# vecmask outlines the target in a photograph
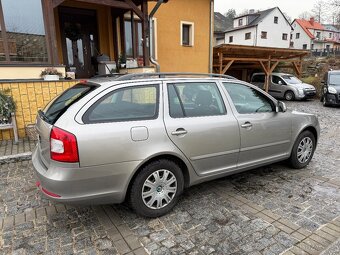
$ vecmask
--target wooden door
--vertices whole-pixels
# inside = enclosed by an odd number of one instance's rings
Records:
[[[64,64],[66,65],[67,69],[76,73],[76,78],[88,78],[94,76],[97,70],[96,61],[96,57],[99,53],[97,47],[98,38],[97,37],[97,22],[96,11],[92,10],[86,10],[74,8],[60,7],[59,9],[62,44]]]

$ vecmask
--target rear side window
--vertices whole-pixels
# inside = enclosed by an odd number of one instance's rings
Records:
[[[263,83],[265,82],[265,76],[263,75],[254,75],[252,79],[252,82],[256,82]]]
[[[209,116],[222,115],[226,113],[225,107],[217,85],[214,83],[178,83],[176,84],[169,84],[168,86],[169,104],[170,116],[174,118],[190,117]]]
[[[129,121],[156,119],[158,115],[158,104],[159,92],[158,85],[152,85],[148,86],[138,86],[119,89],[111,92],[104,96],[88,109],[83,118],[84,123],[101,123],[106,122]]]
[[[100,85],[88,84],[78,84],[63,92],[62,94],[54,99],[47,105],[43,111],[39,111],[39,115],[46,121],[50,124],[54,124],[58,119],[70,106],[95,89]]]

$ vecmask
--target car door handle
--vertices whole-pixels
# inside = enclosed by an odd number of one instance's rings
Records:
[[[250,122],[246,122],[240,126],[243,128],[248,128],[252,127],[252,124]]]
[[[172,132],[171,134],[174,135],[178,136],[181,135],[187,134],[187,131],[186,130],[182,128],[178,128],[177,130]]]

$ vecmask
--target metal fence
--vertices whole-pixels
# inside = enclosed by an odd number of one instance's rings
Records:
[[[340,56],[340,49],[338,48],[331,48],[327,49],[321,49],[323,50],[319,49],[311,50],[311,54],[316,57],[320,57],[335,56]]]

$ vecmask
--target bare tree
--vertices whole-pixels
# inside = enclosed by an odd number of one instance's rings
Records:
[[[313,16],[310,12],[306,11],[305,11],[299,15],[299,18],[302,19],[308,20]]]
[[[314,4],[314,8],[312,9],[312,13],[317,21],[320,23],[325,22],[323,21],[328,21],[329,15],[328,17],[329,10],[329,6],[328,2],[327,2],[323,0],[319,0]]]

